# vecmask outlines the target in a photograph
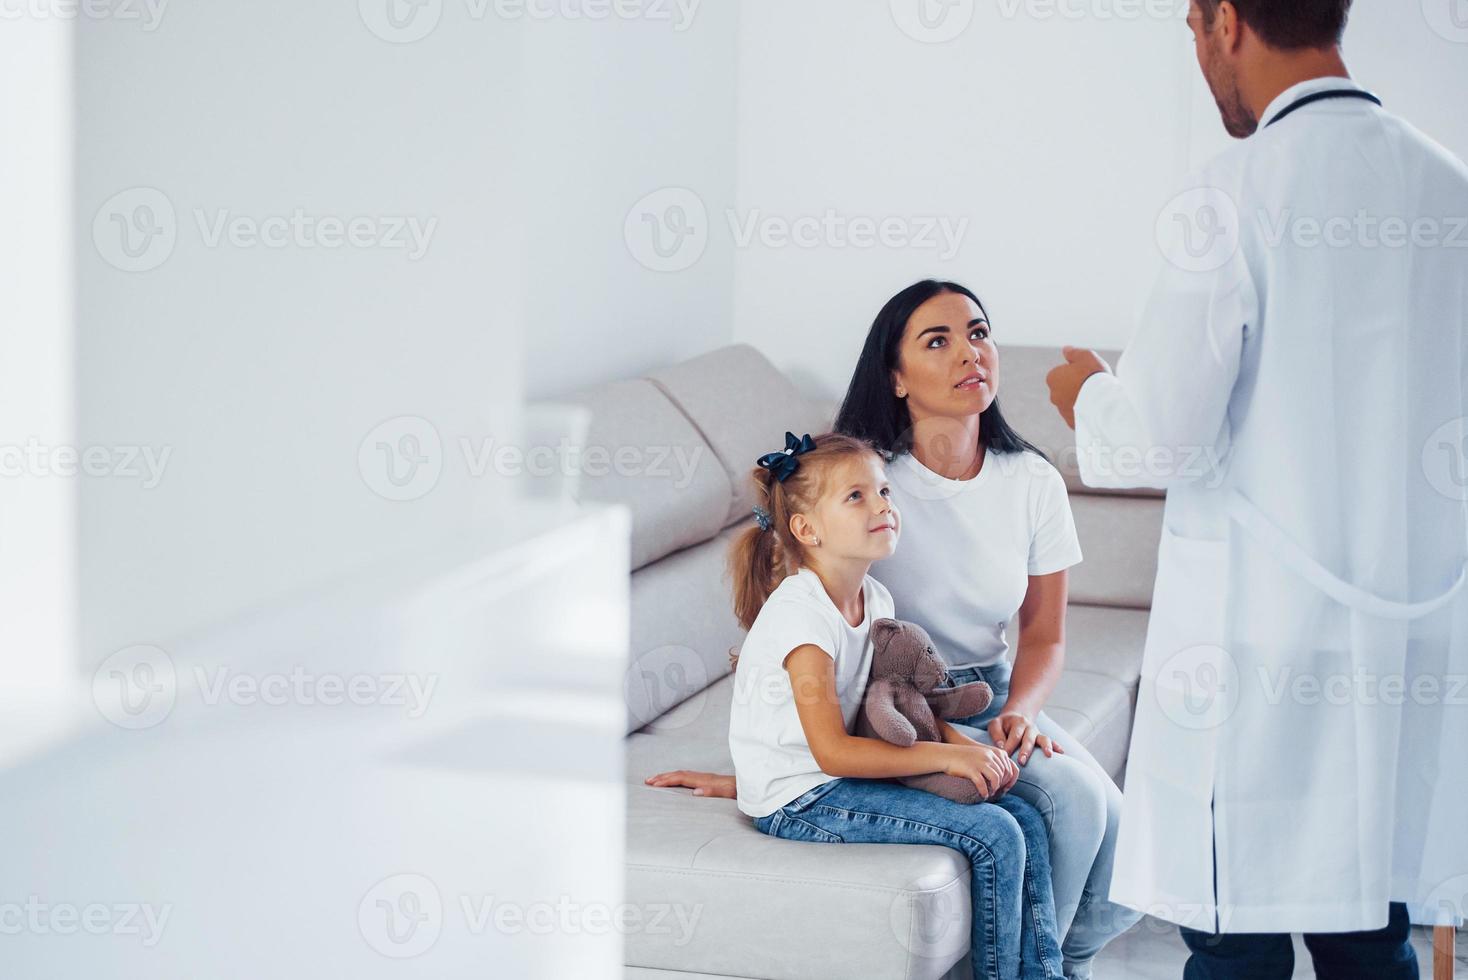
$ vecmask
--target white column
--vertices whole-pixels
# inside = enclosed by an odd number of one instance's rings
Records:
[[[37,718],[24,707],[55,700],[71,679],[76,659],[76,483],[64,473],[76,469],[74,344],[72,290],[72,34],[70,22],[40,15],[30,5],[15,7],[0,27],[0,161],[0,365],[0,756],[6,730],[33,727]]]

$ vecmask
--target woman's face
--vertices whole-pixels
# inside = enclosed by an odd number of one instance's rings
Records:
[[[913,423],[932,417],[966,418],[986,412],[995,399],[998,386],[998,350],[991,338],[988,320],[976,302],[961,294],[944,291],[923,304],[909,317],[899,349],[898,366],[893,373],[894,391],[899,398],[906,398]]]

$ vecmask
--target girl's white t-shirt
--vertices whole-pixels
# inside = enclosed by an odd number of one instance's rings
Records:
[[[729,743],[735,769],[739,810],[755,818],[767,816],[813,788],[834,778],[821,770],[811,752],[798,715],[784,661],[794,649],[810,643],[834,658],[838,700],[846,729],[850,733],[866,690],[872,659],[871,626],[877,619],[894,617],[893,599],[885,587],[869,574],[863,581],[864,619],[857,628],[850,625],[827,594],[819,577],[807,568],[781,581],[759,612],[741,648],[736,668],[730,718]]]
[[[940,655],[951,668],[992,666],[1007,659],[1010,650],[1004,634],[1027,594],[1029,576],[1050,574],[1080,563],[1082,555],[1062,475],[1049,462],[1034,452],[1003,454],[989,451],[977,476],[967,481],[950,480],[930,471],[909,453],[896,458],[888,468],[893,500],[900,513],[900,539],[894,555],[873,565],[870,573],[886,586],[905,617],[928,630]]]

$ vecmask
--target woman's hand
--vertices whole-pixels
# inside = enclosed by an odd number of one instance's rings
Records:
[[[1028,761],[1035,747],[1039,747],[1047,758],[1056,753],[1064,754],[1063,748],[1041,732],[1027,715],[1017,712],[1004,712],[989,723],[988,732],[995,745],[1007,753],[1016,752],[1019,765],[1024,766]]]
[[[980,743],[951,745],[951,759],[945,771],[948,775],[970,780],[987,800],[997,799],[1010,789],[1018,779],[1018,769],[1008,754],[994,747]]]
[[[685,770],[679,770],[656,774],[645,779],[647,785],[659,787],[688,787],[693,789],[692,795],[733,799],[737,798],[736,776]]]

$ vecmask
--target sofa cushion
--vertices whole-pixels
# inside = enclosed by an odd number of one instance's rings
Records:
[[[1069,598],[1073,602],[1141,609],[1150,608],[1162,527],[1163,500],[1073,492],[1070,503],[1084,558],[1069,574]],[[1132,651],[1133,658],[1140,659],[1141,646]]]
[[[761,836],[731,800],[695,799],[687,790],[647,788],[642,781],[653,773],[674,769],[733,772],[726,738],[733,678],[725,676],[650,722],[628,738],[628,900],[635,905],[698,910],[697,923],[681,932],[629,934],[626,963],[636,967],[738,976],[803,978],[818,975],[940,977],[963,956],[964,939],[924,946],[908,936],[967,936],[969,918],[967,864],[955,850],[913,845],[843,845],[839,862],[822,846]],[[1045,710],[1121,781],[1140,669],[1138,655],[1146,630],[1146,611],[1072,604],[1067,613],[1067,665]],[[839,942],[810,943],[811,934],[834,938],[831,905],[840,906]]]
[[[634,731],[690,698],[698,699],[705,688],[730,672],[728,652],[742,643],[744,633],[734,617],[724,563],[732,539],[741,529],[735,527],[706,542],[667,557],[634,573],[631,579],[631,654],[626,686],[627,730]]]
[[[1068,669],[1062,674],[1045,709],[1046,713],[1084,746],[1113,780],[1118,780],[1124,767],[1127,741],[1129,736],[1133,693],[1115,680],[1104,675]]]
[[[1060,348],[1017,346],[1002,346],[1000,353],[1001,376],[999,401],[1006,419],[1024,438],[1044,451],[1062,474],[1072,494],[1138,497],[1160,497],[1162,492],[1150,489],[1106,490],[1090,488],[1081,482],[1076,457],[1075,435],[1049,401],[1049,390],[1045,380],[1050,371],[1065,361]],[[1114,368],[1120,355],[1114,351],[1096,351]]]
[[[1066,638],[1066,666],[1045,708],[1046,713],[1085,746],[1114,780],[1121,782],[1130,736],[1140,673],[1140,650],[1145,638],[1147,611],[1073,604],[1067,607]]]
[[[631,568],[636,569],[680,549],[708,540],[725,526],[731,489],[725,469],[694,426],[658,387],[645,379],[610,384],[557,399],[561,403],[583,406],[591,412],[591,421],[582,453],[578,500],[627,505],[632,515]]]
[[[627,902],[640,909],[673,908],[662,930],[636,929],[627,935],[626,962],[629,966],[696,973],[797,980],[820,976],[939,978],[966,955],[970,925],[969,868],[959,852],[938,846],[858,844],[824,845],[778,839],[760,834],[732,800],[694,798],[688,790],[646,787],[644,777],[671,768],[698,768],[731,772],[726,733],[733,679],[727,677],[628,739]]]
[[[831,406],[811,407],[761,355],[749,348],[730,348],[650,377],[688,419],[719,462],[727,493],[714,524],[740,523],[722,534],[703,532],[698,542],[633,575],[632,582],[633,667],[628,674],[628,728],[628,782],[627,901],[641,910],[672,909],[662,928],[630,930],[625,944],[629,974],[652,978],[857,976],[952,977],[965,974],[970,914],[967,863],[958,852],[941,847],[904,845],[820,845],[761,836],[731,800],[703,800],[682,789],[655,789],[642,783],[652,773],[677,768],[732,772],[726,733],[731,694],[726,652],[743,637],[732,617],[723,567],[725,550],[752,507],[745,479],[757,456],[776,447],[785,429],[822,432],[831,425]],[[1073,571],[1067,621],[1067,663],[1046,710],[1120,782],[1132,723],[1161,521],[1161,503],[1151,491],[1100,492],[1079,484],[1070,433],[1048,403],[1043,378],[1061,358],[1056,349],[1005,348],[1005,414],[1021,433],[1047,451],[1066,475],[1086,562]]]
[[[1128,689],[1134,690],[1139,682],[1141,667],[1140,651],[1144,643],[1149,611],[1088,605],[1072,602],[1066,609],[1066,671],[1076,670],[1099,674],[1115,680]]]
[[[818,435],[829,430],[833,416],[829,405],[810,401],[761,353],[749,345],[734,345],[648,375],[684,413],[697,428],[727,472],[731,488],[724,524],[748,517],[755,502],[749,476],[760,456],[784,447],[784,432]]]

